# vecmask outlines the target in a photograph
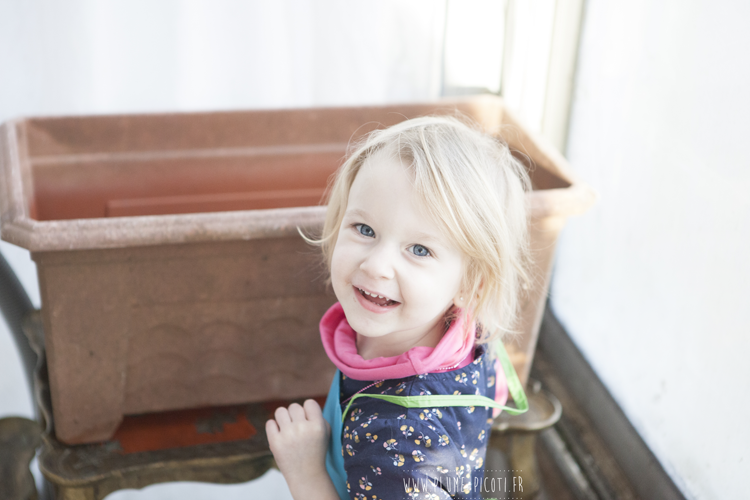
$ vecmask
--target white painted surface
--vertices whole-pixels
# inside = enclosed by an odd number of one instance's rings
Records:
[[[535,131],[540,131],[544,120],[545,100],[548,88],[549,62],[552,46],[556,0],[508,0],[507,16],[509,21],[505,38],[504,57],[502,71],[502,87],[501,92],[507,104],[527,127]]]
[[[394,102],[426,99],[439,96],[445,3],[426,0],[366,2],[295,0],[247,2],[222,0],[216,2],[167,0],[161,2],[76,0],[62,3],[49,0],[8,0],[0,5],[0,23],[2,75],[0,82],[0,119],[15,115],[235,109]]]
[[[587,215],[571,219],[561,238],[552,290],[553,309],[651,448],[689,499],[748,499],[746,480],[750,475],[750,401],[750,329],[747,314],[750,298],[750,115],[749,2],[724,0],[618,1],[588,0],[568,146],[568,157],[576,171],[599,191],[602,199]]]
[[[574,83],[584,0],[507,0],[506,14],[507,22],[503,44],[502,77],[501,93],[507,106],[526,127],[544,136],[550,144],[563,153],[565,149],[571,100]]]
[[[497,93],[500,89],[505,29],[505,1],[491,0],[449,0],[447,4],[445,29],[444,74],[443,90],[447,95],[462,88],[479,89]]]

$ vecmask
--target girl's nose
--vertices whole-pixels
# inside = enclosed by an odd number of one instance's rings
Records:
[[[360,265],[360,269],[373,279],[393,279],[395,275],[394,268],[394,255],[392,250],[381,244],[372,248]]]

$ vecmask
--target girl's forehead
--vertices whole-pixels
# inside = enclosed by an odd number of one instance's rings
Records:
[[[414,187],[414,176],[411,167],[402,161],[398,156],[379,151],[370,156],[364,161],[353,180],[349,193],[348,208],[363,209],[358,206],[370,202],[388,200],[402,207],[409,206],[413,212],[420,212],[424,203]]]
[[[397,156],[378,152],[367,159],[362,165],[351,186],[345,217],[364,217],[363,222],[389,224],[388,228],[380,229],[400,229],[408,232],[409,237],[418,238],[424,242],[429,241],[447,244],[444,226],[431,212],[423,196],[420,195],[415,187],[413,168]]]
[[[413,169],[411,165],[412,161],[400,154],[396,148],[388,147],[384,147],[368,154],[364,159],[360,168],[360,172],[365,169],[370,169],[381,170],[390,167],[394,168],[399,167],[399,170],[405,173],[407,177],[413,181],[414,177]]]

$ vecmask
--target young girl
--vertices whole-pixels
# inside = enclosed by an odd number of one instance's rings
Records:
[[[323,346],[338,369],[324,411],[312,400],[278,409],[266,426],[271,451],[295,499],[480,498],[484,459],[493,412],[507,401],[508,385],[502,370],[496,370],[493,353],[503,334],[513,330],[521,284],[527,280],[527,242],[524,192],[530,188],[526,172],[504,144],[451,117],[422,117],[371,133],[357,146],[340,169],[331,192],[321,243],[337,302],[322,318],[320,328]],[[506,355],[502,362],[513,388],[521,389]],[[513,393],[516,404],[524,397]]]

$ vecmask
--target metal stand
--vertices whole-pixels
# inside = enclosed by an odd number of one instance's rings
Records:
[[[530,381],[528,392],[529,411],[521,415],[514,416],[503,413],[493,422],[491,438],[488,449],[485,477],[495,479],[494,491],[490,490],[494,483],[489,482],[483,493],[486,498],[530,500],[536,498],[541,488],[541,478],[535,452],[537,439],[540,432],[553,426],[562,416],[562,405],[552,394],[542,390],[538,382]]]
[[[14,500],[34,500],[38,499],[34,478],[30,471],[29,466],[41,441],[41,434],[42,430],[37,423],[28,419],[19,417],[9,417],[0,419],[0,460],[0,498]]]
[[[265,433],[265,422],[272,412],[272,404],[266,403],[243,405],[239,410],[257,432],[251,439],[132,453],[125,452],[116,440],[84,445],[68,445],[58,441],[54,434],[45,358],[39,342],[43,337],[40,315],[35,312],[24,324],[24,329],[39,357],[34,384],[37,402],[45,423],[45,429],[41,436],[39,466],[46,479],[51,483],[57,500],[100,500],[113,491],[129,488],[141,488],[158,483],[176,481],[196,481],[222,484],[243,483],[259,477],[271,468],[274,464]],[[204,424],[209,427],[221,426],[223,415],[217,415],[214,422],[210,419]]]

